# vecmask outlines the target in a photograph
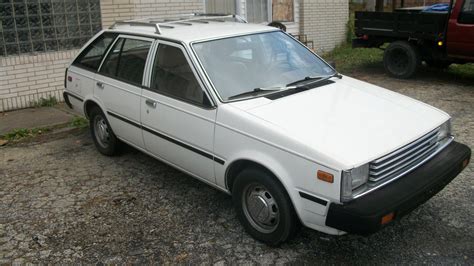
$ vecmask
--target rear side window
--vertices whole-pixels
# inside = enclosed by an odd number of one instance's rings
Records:
[[[114,77],[120,80],[138,85],[141,85],[143,76],[144,68],[151,44],[151,41],[123,38],[119,38],[115,43],[104,62],[99,72],[107,76]]]
[[[116,34],[109,33],[105,33],[95,39],[78,57],[73,64],[89,69],[96,72],[98,68],[107,49],[112,42],[116,36]]]

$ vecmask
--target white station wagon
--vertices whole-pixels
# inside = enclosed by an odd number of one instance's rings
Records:
[[[272,246],[290,239],[300,224],[335,236],[347,233],[371,234],[420,205],[438,192],[462,171],[470,160],[471,150],[466,146],[452,140],[449,115],[433,107],[402,95],[340,74],[332,67],[290,35],[275,28],[247,23],[238,16],[195,15],[179,20],[145,19],[121,22],[99,33],[88,42],[66,70],[64,99],[69,106],[89,119],[91,135],[98,150],[105,155],[115,155],[121,143],[126,143],[232,196],[238,218],[251,236]]]

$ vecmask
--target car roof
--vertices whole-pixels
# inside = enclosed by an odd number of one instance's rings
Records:
[[[164,38],[189,43],[196,41],[201,41],[211,39],[223,38],[237,35],[241,35],[272,31],[278,31],[278,29],[259,24],[251,24],[244,21],[230,21],[222,18],[229,18],[229,16],[223,17],[207,17],[191,18],[179,20],[168,20],[157,22],[150,18],[144,19],[117,22],[107,31],[116,32],[124,32],[132,34],[138,34],[152,36],[160,36]]]

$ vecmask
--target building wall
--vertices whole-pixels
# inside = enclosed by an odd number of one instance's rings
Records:
[[[347,20],[349,19],[349,0],[300,0],[300,32],[307,35],[307,40],[313,40],[316,53],[322,53],[330,51],[338,45],[345,41]]]
[[[0,57],[0,111],[5,111],[29,107],[42,98],[46,99],[52,96],[61,101],[62,97],[65,68],[77,51],[71,50],[69,51],[43,53],[35,55],[25,55],[4,57]]]
[[[114,21],[145,17],[162,17],[164,18],[178,15],[187,14],[198,12],[204,12],[204,0],[128,0],[101,0],[101,6],[102,20],[104,28],[108,27],[113,24]]]

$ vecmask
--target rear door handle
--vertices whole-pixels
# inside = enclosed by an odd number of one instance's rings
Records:
[[[149,99],[146,99],[145,103],[149,106],[153,108],[156,108],[157,102],[153,100]]]
[[[104,84],[101,82],[97,82],[96,84],[98,88],[104,89],[102,88],[104,88]]]

